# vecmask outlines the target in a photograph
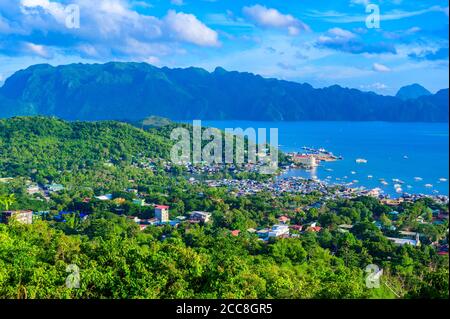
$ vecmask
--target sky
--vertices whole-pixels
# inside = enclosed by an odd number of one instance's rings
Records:
[[[211,0],[0,0],[0,83],[17,70],[39,63],[55,65],[74,63],[102,63],[110,61],[132,61],[145,62],[161,67],[202,67],[210,71],[219,66],[231,71],[250,72],[264,76],[310,84],[316,87],[326,87],[334,84],[393,96],[400,87],[417,82],[433,92],[449,86],[449,9],[448,0]]]

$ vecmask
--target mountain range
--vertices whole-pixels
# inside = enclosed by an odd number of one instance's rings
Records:
[[[17,72],[7,79],[0,89],[0,117],[10,117],[20,115],[40,115],[55,116],[68,120],[139,120],[153,115],[166,117],[175,120],[190,120],[195,119],[212,120],[299,121],[323,120],[336,121],[396,121],[449,122],[448,88],[433,94],[416,86],[401,89],[397,96],[385,96],[342,87],[336,85],[324,88],[313,88],[311,85],[262,77],[251,73],[229,72],[220,67],[211,72],[198,68],[160,68],[144,63],[111,62],[104,64],[73,64],[54,67],[47,64],[39,64]]]
[[[432,93],[422,86],[416,83],[409,85],[400,88],[396,95],[396,97],[397,97],[404,100],[412,99],[416,99],[422,96],[425,96],[432,95]]]

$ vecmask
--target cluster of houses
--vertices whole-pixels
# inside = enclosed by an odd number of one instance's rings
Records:
[[[268,181],[242,180],[226,179],[205,181],[209,187],[227,187],[231,193],[237,196],[251,195],[263,191],[268,191],[276,196],[288,192],[307,194],[314,192],[319,192],[323,195],[321,201],[307,208],[320,207],[326,200],[341,198],[351,198],[362,195],[368,195],[367,190],[362,190],[341,186],[332,188],[325,182],[318,180],[304,179],[300,177],[291,177]],[[133,205],[154,207],[154,217],[149,219],[142,219],[135,216],[128,216],[127,218],[138,224],[141,230],[151,226],[169,225],[175,227],[181,223],[208,223],[211,219],[211,213],[198,211],[191,212],[185,216],[178,216],[171,220],[169,216],[169,206],[149,204],[145,203],[143,195],[138,193],[138,189],[127,189],[128,192],[137,194],[137,198],[133,199]],[[307,225],[290,225],[290,219],[286,216],[280,216],[277,224],[267,228],[257,230],[248,228],[248,232],[256,234],[261,240],[266,241],[272,238],[298,237],[301,232],[321,232],[321,227],[314,222]],[[397,237],[387,236],[389,240],[398,245],[406,245],[419,246],[421,234],[407,230],[397,230],[395,224],[398,212],[393,209],[388,215],[393,224],[384,228],[379,220],[374,222],[376,226],[391,235],[394,230]],[[0,212],[0,223],[8,223],[13,219],[25,224],[31,224],[34,216],[40,214],[27,210]],[[40,194],[46,197],[53,193],[64,190],[64,185],[54,183],[42,186],[34,184],[28,184],[27,193],[31,195]],[[375,194],[371,194],[380,199],[382,203],[393,208],[405,202],[413,202],[425,195],[405,195],[395,199],[386,198]],[[417,222],[423,224],[431,223],[436,224],[441,224],[448,220],[448,213],[434,209],[432,221],[426,220],[421,216],[417,218]],[[102,201],[114,201],[118,204],[123,204],[126,200],[122,198],[114,198],[111,193],[94,197]],[[188,165],[188,170],[207,169],[214,169],[214,165],[209,167]],[[448,203],[448,197],[436,195],[432,198],[438,202]],[[341,225],[337,228],[342,232],[347,232],[352,229],[353,225]],[[436,246],[441,254],[448,254],[448,245],[446,246]],[[230,232],[234,236],[239,236],[239,231],[235,230]],[[64,216],[60,213],[55,219],[64,220]],[[188,182],[199,183],[196,179],[192,178]],[[86,198],[84,202],[89,202],[91,198]],[[230,165],[230,169],[238,169],[235,167]],[[82,214],[84,219],[88,216],[86,214]]]
[[[272,227],[256,230],[252,228],[246,230],[250,233],[254,233],[258,236],[261,241],[267,241],[271,238],[290,238],[298,237],[301,232],[319,232],[322,228],[316,224],[318,222],[314,222],[307,225],[290,225],[290,217],[283,215],[278,218],[278,224],[273,225]]]
[[[209,180],[205,181],[206,185],[210,187],[225,187],[229,189],[231,194],[238,196],[244,196],[253,195],[260,192],[265,191],[269,192],[275,196],[281,195],[284,193],[293,193],[308,194],[314,192],[319,192],[325,196],[324,199],[343,198],[351,198],[362,195],[357,189],[341,186],[339,187],[335,186],[331,187],[326,183],[319,180],[311,180],[300,177],[289,177],[280,179],[265,181],[259,181],[248,179],[239,180],[233,179]],[[193,179],[189,181],[193,184],[197,183],[197,181]]]
[[[211,164],[207,165],[206,163],[201,163],[201,165],[196,165],[189,162],[184,165],[187,172],[193,175],[197,175],[212,174],[220,173],[226,171],[231,174],[242,172],[260,172],[261,166],[262,164],[247,163],[239,166],[232,164],[227,164],[226,167],[222,164]],[[170,165],[167,166],[166,169],[170,169]]]
[[[208,212],[198,211],[191,212],[185,216],[178,216],[172,221],[169,216],[169,211],[170,207],[166,205],[154,205],[154,218],[148,219],[141,219],[135,216],[127,216],[128,219],[138,224],[141,230],[143,230],[150,226],[159,226],[168,225],[176,227],[183,222],[192,223],[190,224],[199,223],[204,224],[210,222],[212,214]],[[319,232],[323,229],[315,222],[305,225],[290,225],[290,217],[283,215],[278,218],[278,223],[270,227],[257,230],[252,228],[246,230],[250,233],[256,234],[261,241],[267,241],[273,238],[293,238],[297,237],[304,232]],[[30,210],[19,210],[15,211],[5,211],[0,213],[0,223],[8,224],[13,219],[24,224],[32,224],[33,220],[33,216],[41,215],[49,212],[33,212]],[[406,230],[397,231],[398,237],[393,237],[387,236],[386,238],[397,245],[404,245],[421,246],[420,233]],[[433,222],[439,222],[448,219],[448,213],[442,212],[437,210],[433,212]],[[448,244],[441,245],[435,244],[440,255],[448,255]],[[349,232],[353,227],[353,225],[343,224],[338,226],[338,230],[342,232]],[[54,219],[58,221],[64,221],[64,215],[70,212],[61,212]],[[397,219],[398,211],[393,211],[387,214],[393,220]],[[240,230],[233,230],[230,235],[239,236]],[[378,228],[382,229],[383,227],[379,221],[373,221]],[[393,231],[397,230],[395,226],[390,226],[388,230]],[[80,214],[80,218],[86,219],[88,214]],[[108,195],[104,198],[110,198]]]
[[[208,212],[197,211],[189,212],[188,217],[184,216],[178,216],[173,220],[169,220],[169,211],[170,207],[165,205],[154,205],[154,218],[148,219],[141,219],[137,217],[133,216],[126,217],[138,224],[141,230],[143,230],[150,226],[158,226],[169,225],[174,227],[178,226],[181,222],[196,223],[200,223],[204,224],[210,222],[212,214]]]
[[[63,185],[55,183],[47,184],[42,186],[40,185],[29,182],[27,186],[26,191],[28,195],[34,195],[38,194],[42,196],[46,201],[50,200],[50,195],[53,193],[57,193],[65,189]]]

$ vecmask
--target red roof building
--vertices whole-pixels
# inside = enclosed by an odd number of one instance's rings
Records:
[[[285,224],[290,221],[290,218],[286,216],[282,215],[284,216],[280,216],[278,219],[279,222]]]
[[[233,230],[232,232],[231,230],[231,235],[235,237],[236,237],[240,234],[240,230]]]
[[[315,226],[313,227],[308,227],[307,231],[318,232],[323,228],[319,226]]]

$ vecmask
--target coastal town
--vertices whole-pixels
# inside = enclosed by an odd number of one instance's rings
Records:
[[[48,267],[59,267],[54,287],[60,287],[66,275],[64,266],[82,261],[83,273],[93,271],[100,274],[113,272],[116,280],[104,280],[109,284],[122,281],[124,274],[120,265],[104,269],[104,260],[132,267],[140,259],[132,273],[148,272],[147,282],[160,275],[165,276],[161,271],[161,264],[167,264],[167,258],[176,258],[170,278],[192,278],[188,281],[193,284],[213,278],[219,282],[232,278],[233,268],[223,278],[221,266],[246,264],[249,269],[260,269],[260,277],[273,282],[269,287],[276,287],[277,283],[268,277],[274,267],[280,267],[272,278],[277,278],[290,269],[290,280],[304,280],[295,275],[300,268],[308,267],[306,272],[313,280],[321,272],[324,283],[336,272],[336,266],[349,274],[347,279],[336,279],[335,284],[343,284],[349,278],[362,288],[357,296],[371,296],[372,292],[364,288],[364,267],[374,263],[393,275],[386,279],[397,284],[394,291],[381,292],[389,298],[401,297],[414,290],[414,284],[430,271],[447,271],[442,266],[448,255],[448,196],[436,194],[385,193],[375,188],[367,188],[316,176],[314,169],[325,170],[345,160],[325,150],[304,149],[295,154],[279,153],[279,170],[271,174],[260,174],[261,163],[234,164],[172,163],[169,155],[171,145],[166,138],[170,129],[161,129],[148,132],[130,125],[112,122],[98,123],[74,123],[45,118],[37,128],[33,117],[10,120],[16,133],[7,135],[15,140],[5,142],[7,156],[0,158],[0,235],[4,238],[15,238],[23,244],[17,245],[10,240],[1,240],[2,249],[14,253],[14,246],[24,247],[22,257],[41,261]],[[56,138],[65,142],[58,153],[41,146]],[[402,284],[418,268],[420,273],[415,274],[411,286]],[[91,281],[82,284],[86,295],[95,284]],[[158,291],[170,291],[165,296],[174,295],[163,281]],[[207,289],[203,285],[195,288],[199,296]],[[66,132],[73,128],[76,135],[68,140]],[[39,141],[29,144],[31,130]],[[42,235],[51,236],[51,244],[41,240]],[[35,262],[29,271],[41,270]],[[148,296],[151,290],[143,290],[139,295]],[[29,246],[42,249],[38,255]],[[326,274],[316,264],[326,265]],[[342,287],[340,291],[347,294],[348,288]],[[121,290],[107,289],[111,294]],[[316,290],[314,295],[321,296],[322,292]],[[47,258],[49,251],[56,254]],[[110,253],[117,255],[109,260]],[[249,278],[243,273],[243,281]],[[99,296],[106,290],[98,290]],[[180,270],[186,273],[178,276]],[[29,152],[19,151],[29,148]]]
[[[281,197],[286,194],[301,195],[315,194],[319,199],[310,205],[294,207],[287,214],[279,215],[276,223],[269,227],[251,228],[247,229],[248,234],[255,236],[264,242],[277,238],[297,238],[308,232],[320,232],[323,228],[317,220],[310,221],[303,223],[291,223],[290,215],[323,207],[330,201],[355,199],[366,196],[377,199],[384,205],[392,208],[388,215],[390,227],[386,227],[381,221],[377,220],[373,222],[376,227],[386,233],[386,238],[398,245],[405,245],[420,246],[422,234],[406,229],[399,229],[395,226],[398,215],[397,208],[406,203],[413,203],[419,200],[428,199],[440,205],[448,205],[449,201],[448,196],[441,195],[405,194],[396,198],[391,198],[382,194],[376,190],[369,190],[362,188],[354,188],[343,185],[331,185],[325,181],[295,177],[274,178],[263,181],[259,181],[248,179],[218,179],[210,180],[191,177],[187,180],[190,185],[198,185],[209,188],[226,189],[228,194],[237,198],[250,198],[255,195],[263,193],[269,194],[273,197]],[[153,216],[145,218],[131,215],[123,216],[128,220],[134,222],[143,231],[149,227],[157,227],[166,226],[177,227],[181,225],[198,224],[209,224],[213,222],[213,212],[193,211],[177,216],[170,216],[170,203],[166,205],[145,202],[147,194],[132,188],[122,190],[131,196],[129,202],[135,206],[154,210]],[[58,212],[42,211],[21,210],[17,211],[1,211],[0,223],[8,223],[12,220],[25,224],[32,224],[34,220],[48,219],[62,223],[66,222],[66,216],[77,214],[82,220],[89,218],[89,212],[62,211]],[[65,190],[64,185],[55,183],[40,185],[29,181],[26,191],[29,196],[38,196],[46,201],[50,201],[52,196]],[[82,203],[99,202],[109,202],[119,207],[127,202],[126,198],[116,197],[110,194],[99,194],[93,198],[84,198]],[[420,224],[441,224],[448,221],[448,211],[438,210],[432,210],[432,219],[427,221],[422,215],[417,217],[416,222]],[[440,254],[448,254],[448,243],[441,243],[432,243]],[[349,232],[354,226],[347,224],[338,225],[339,232]],[[242,230],[230,229],[230,235],[239,236]],[[201,172],[210,172],[220,168],[218,166],[213,169],[203,168]],[[0,182],[5,183],[11,182],[14,178],[3,178]],[[192,174],[194,166],[187,164],[186,169]],[[170,166],[166,164],[165,169],[170,170]],[[151,169],[153,164],[144,167]],[[117,209],[119,216],[121,210]]]

